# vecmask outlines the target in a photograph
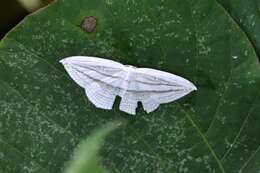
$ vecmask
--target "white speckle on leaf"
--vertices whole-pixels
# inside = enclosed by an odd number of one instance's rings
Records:
[[[203,55],[207,55],[211,52],[211,48],[205,44],[206,40],[206,37],[202,36],[200,38],[199,36],[197,40],[198,42],[199,50],[199,54]]]
[[[61,25],[64,26],[65,24],[65,20],[64,19],[61,21]]]
[[[105,0],[105,3],[108,5],[112,5],[113,4],[113,0]]]
[[[0,152],[0,159],[3,159],[4,157],[4,153]]]

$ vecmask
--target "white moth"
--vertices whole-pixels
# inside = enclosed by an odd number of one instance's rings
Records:
[[[66,70],[74,81],[84,89],[86,94],[89,99],[96,107],[104,109],[112,109],[116,96],[121,96],[120,110],[130,114],[136,114],[137,103],[140,101],[145,111],[149,113],[155,110],[162,103],[168,103],[178,99],[197,89],[191,82],[179,76],[166,72],[148,68],[137,68],[133,66],[122,64],[111,60],[94,57],[78,56],[74,56],[63,59],[60,61],[64,66]]]

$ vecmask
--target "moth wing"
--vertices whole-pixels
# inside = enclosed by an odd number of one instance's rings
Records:
[[[174,101],[180,98],[197,89],[194,84],[187,80],[183,78],[173,74],[157,70],[145,68],[137,68],[128,75],[127,81],[123,81],[128,83],[126,88],[124,92],[119,92],[120,97],[122,98],[120,104],[120,110],[126,112],[130,114],[136,114],[137,103],[140,101],[142,104],[145,111],[149,113],[153,111],[158,108],[160,104]]]
[[[71,63],[80,65],[84,66],[84,65],[88,66],[92,66],[96,67],[97,66],[113,68],[117,69],[119,68],[123,68],[124,66],[124,65],[115,61],[107,59],[100,58],[88,56],[70,56],[72,57],[68,57],[61,60],[59,61],[63,64],[67,63]]]
[[[123,65],[114,61],[99,58],[89,57],[80,57],[71,57],[61,60],[61,62],[64,66],[66,70],[73,80],[84,89],[86,94],[89,99],[96,107],[106,109],[112,109],[116,96],[120,94],[121,89],[120,87],[122,84],[123,77],[125,76],[125,72],[123,69]]]
[[[192,90],[197,90],[196,86],[191,82],[184,78],[174,74],[163,71],[147,68],[137,68],[136,70],[137,76],[136,74],[136,79],[141,82],[147,82],[151,87],[151,91],[159,86],[160,86],[160,91],[164,90],[173,89],[189,90],[194,91]],[[171,88],[161,88],[161,86],[167,86]]]
[[[136,69],[136,75],[135,79],[138,87],[139,94],[139,98],[142,93],[142,98],[139,99],[142,103],[144,110],[149,113],[150,112],[154,111],[160,104],[164,103],[168,103],[176,100],[184,96],[197,89],[195,85],[189,81],[188,80],[176,75],[166,72],[163,71],[146,68],[140,68]]]
[[[167,103],[176,100],[197,89],[191,82],[179,76],[169,73],[157,70],[146,68],[138,68],[129,71],[127,67],[117,62],[101,58],[76,56],[63,59],[61,62],[64,66],[66,70],[75,82],[85,89],[86,94],[91,102],[98,108],[108,109],[112,109],[113,104],[117,95],[121,96],[120,110],[132,114],[136,114],[137,102],[141,102],[146,112],[152,112],[162,103]]]

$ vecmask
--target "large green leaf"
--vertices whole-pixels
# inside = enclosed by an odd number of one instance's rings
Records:
[[[61,172],[73,149],[82,138],[98,125],[116,118],[124,118],[129,121],[128,125],[123,129],[115,133],[108,139],[102,152],[103,164],[113,172],[157,173],[162,172],[206,172],[257,172],[260,168],[260,140],[259,136],[260,130],[260,99],[258,89],[260,85],[260,73],[259,64],[253,48],[246,36],[222,8],[213,0],[129,0],[125,1],[113,0],[59,0],[47,8],[29,16],[3,39],[0,45],[0,128],[0,168],[5,172]],[[109,58],[127,64],[164,70],[185,77],[196,84],[198,91],[176,102],[162,105],[154,113],[146,114],[140,109],[137,116],[131,116],[118,111],[118,100],[112,112],[95,108],[87,99],[83,90],[70,79],[58,61],[63,58],[72,55],[89,55]],[[95,33],[86,33],[78,26],[86,16],[94,16],[99,20]]]
[[[256,50],[255,50],[260,60],[260,1],[258,0],[218,0],[219,3],[223,5],[223,6],[229,13],[240,26],[246,33],[254,46]]]

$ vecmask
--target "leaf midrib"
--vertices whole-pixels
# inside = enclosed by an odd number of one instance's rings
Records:
[[[207,138],[204,135],[200,129],[196,124],[191,117],[180,104],[180,103],[177,102],[177,103],[182,111],[184,112],[185,116],[192,125],[196,130],[199,135],[204,143],[206,145],[213,157],[216,161],[222,173],[225,173],[225,170],[221,162],[217,156],[215,152],[209,143]],[[188,2],[189,1],[185,1],[188,5],[190,11],[191,17],[191,19],[193,23],[195,30],[194,28],[195,47],[196,55],[195,53],[196,65],[196,71],[198,68],[198,38],[197,40],[198,35],[197,33],[198,27],[196,22],[195,21],[192,11],[191,6]],[[162,53],[163,51],[166,57],[168,55],[164,49],[161,49]]]
[[[225,173],[225,170],[221,162],[217,156],[211,145],[209,144],[208,140],[204,134],[202,133],[200,129],[193,120],[190,115],[186,112],[184,108],[182,108],[182,106],[178,103],[179,106],[182,111],[184,112],[185,116],[196,130],[199,135],[202,139],[202,140],[209,150],[212,155],[216,161],[222,173]]]

